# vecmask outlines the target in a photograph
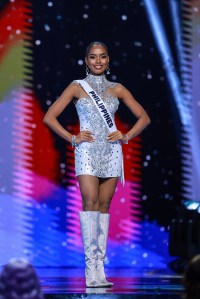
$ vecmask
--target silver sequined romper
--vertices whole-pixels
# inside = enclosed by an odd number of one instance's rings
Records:
[[[122,149],[120,141],[109,143],[106,138],[109,132],[92,99],[89,97],[80,98],[75,104],[80,122],[80,130],[90,130],[94,135],[95,141],[91,143],[87,142],[83,142],[78,144],[75,149],[75,171],[77,176],[85,174],[103,178],[110,177],[120,177],[122,173]],[[100,96],[114,119],[114,115],[118,108],[119,104],[119,100],[111,95],[107,91],[107,87],[114,87],[116,83],[109,82],[104,75],[98,76],[89,74],[85,79],[89,84]],[[78,83],[75,80],[74,83]]]

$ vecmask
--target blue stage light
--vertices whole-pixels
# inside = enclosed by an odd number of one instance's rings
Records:
[[[183,98],[181,91],[180,81],[174,66],[173,58],[171,52],[167,39],[166,35],[160,16],[158,9],[156,5],[155,0],[144,0],[147,13],[157,45],[162,59],[164,68],[166,69],[166,73],[169,83],[171,89],[174,96],[174,98],[180,117],[181,123],[186,126],[191,120],[191,116],[189,111],[186,105],[184,105]]]
[[[174,34],[174,35],[176,39],[175,44],[177,51],[176,51],[180,66],[183,66],[184,62],[183,57],[182,36],[181,31],[181,26],[180,7],[180,3],[176,0],[170,0],[169,3],[170,8],[171,12],[171,18],[173,26]],[[184,78],[180,79],[183,80],[183,79]]]
[[[167,77],[179,115],[183,130],[181,144],[183,150],[182,153],[182,170],[184,175],[183,182],[184,180],[184,185],[182,189],[184,198],[186,196],[198,202],[199,194],[199,188],[200,170],[199,166],[200,158],[199,154],[200,150],[200,144],[198,124],[197,110],[195,106],[195,114],[191,109],[191,104],[196,102],[192,99],[191,88],[188,84],[188,80],[191,79],[188,74],[188,68],[186,59],[183,53],[183,48],[181,38],[180,18],[178,10],[181,4],[174,0],[169,1],[174,26],[174,30],[176,38],[176,44],[180,67],[182,73],[181,82],[174,66],[173,58],[164,27],[157,7],[156,0],[144,0],[146,10],[158,49],[160,53],[164,68],[165,68]],[[181,90],[181,83],[185,87]],[[189,154],[185,155],[184,150]]]

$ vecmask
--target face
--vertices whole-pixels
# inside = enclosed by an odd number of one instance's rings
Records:
[[[106,69],[109,62],[109,57],[107,53],[105,48],[101,45],[96,45],[92,46],[89,52],[87,58],[86,56],[85,61],[88,66],[90,70],[90,73],[94,75],[99,75],[103,74]]]

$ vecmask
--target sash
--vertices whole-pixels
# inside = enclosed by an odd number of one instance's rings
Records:
[[[103,100],[101,98],[92,88],[85,80],[76,80],[76,82],[78,82],[94,102],[100,115],[105,123],[110,133],[111,133],[117,130],[115,123],[110,113],[105,105]],[[124,187],[124,181],[125,183],[124,176],[124,171],[123,152],[122,155],[122,173],[120,179]]]
[[[96,93],[86,81],[82,80],[76,80],[83,88],[93,101],[95,104],[97,108],[109,131],[111,133],[117,130],[113,119],[110,113],[106,107],[103,101],[100,96]]]

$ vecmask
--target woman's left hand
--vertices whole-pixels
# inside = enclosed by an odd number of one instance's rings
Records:
[[[121,131],[117,130],[118,131],[113,132],[109,134],[108,134],[107,138],[108,142],[114,142],[119,140],[123,142],[128,140],[127,139],[127,138]]]

